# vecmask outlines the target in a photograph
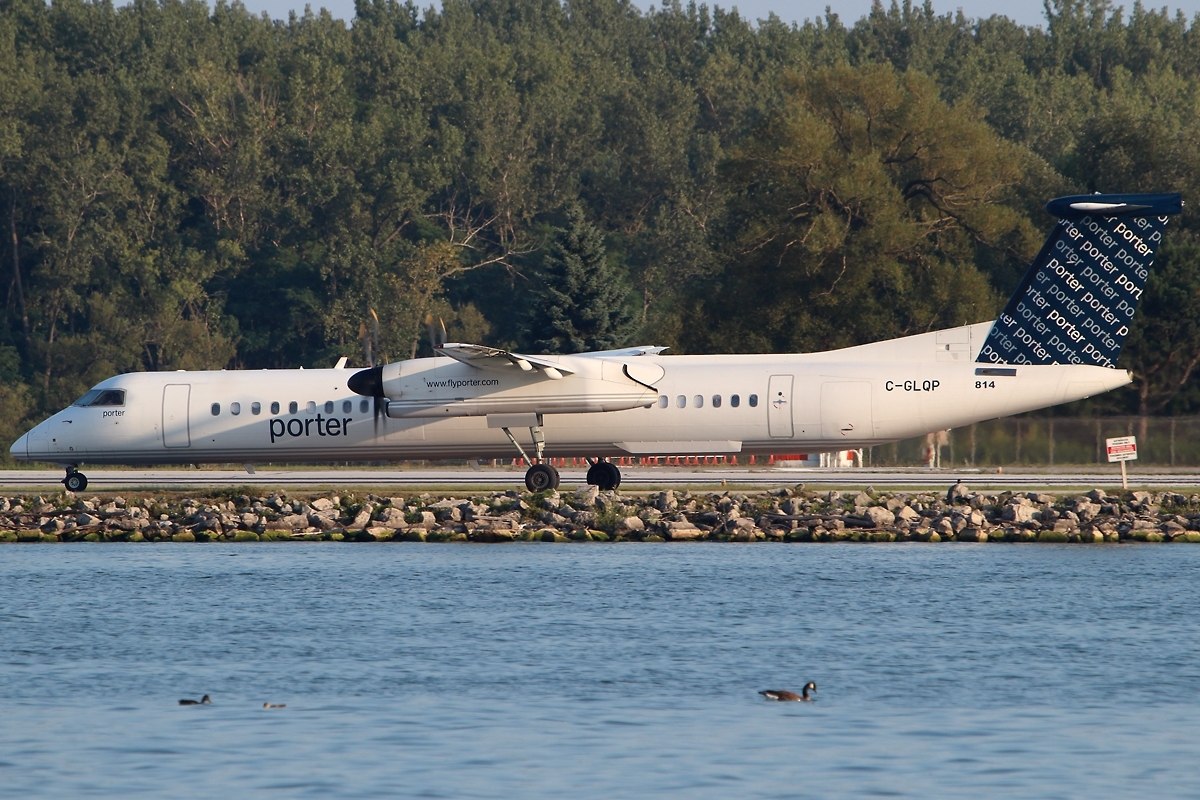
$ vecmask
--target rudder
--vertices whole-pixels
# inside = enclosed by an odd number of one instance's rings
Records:
[[[1180,194],[1083,195],[1058,198],[1048,203],[1045,210],[1060,219],[1030,268],[991,329],[976,360],[983,363],[1014,364],[1084,364],[1115,367],[1169,215],[1180,213],[1183,205]]]

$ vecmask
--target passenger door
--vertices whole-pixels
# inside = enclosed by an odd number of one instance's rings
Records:
[[[190,396],[190,384],[166,384],[163,391],[162,420],[162,432],[164,448],[183,448],[190,447],[190,429],[188,411]]]

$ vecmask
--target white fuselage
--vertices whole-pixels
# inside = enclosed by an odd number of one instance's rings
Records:
[[[817,452],[869,446],[1088,397],[1130,383],[1128,371],[1088,365],[1007,366],[977,363],[974,359],[992,323],[984,323],[812,355],[589,356],[604,367],[586,387],[577,374],[554,381],[501,377],[445,357],[408,362],[436,377],[423,413],[418,399],[384,414],[373,399],[356,394],[346,386],[355,369],[168,372],[123,374],[104,381],[96,388],[124,390],[123,406],[70,406],[34,428],[11,447],[16,458],[65,464],[265,463],[509,457],[517,455],[501,426],[521,438],[522,426],[542,413],[546,455],[592,456]],[[565,398],[598,410],[556,414]],[[614,379],[623,368],[637,380]],[[608,402],[626,410],[602,410]]]

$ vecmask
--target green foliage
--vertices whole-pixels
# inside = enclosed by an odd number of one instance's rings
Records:
[[[984,275],[974,264],[976,249],[1015,246],[1029,254],[1037,247],[1027,221],[1004,205],[1029,156],[991,131],[970,105],[951,106],[940,100],[931,79],[912,71],[900,73],[885,64],[862,67],[838,66],[791,78],[783,107],[729,163],[729,179],[737,188],[729,217],[727,265],[715,287],[705,287],[701,307],[714,324],[693,329],[694,349],[809,350],[843,346],[985,319],[998,302]]]
[[[531,349],[538,352],[569,353],[610,349],[629,344],[627,340],[633,328],[631,315],[627,309],[628,290],[619,272],[612,268],[607,259],[603,238],[599,230],[585,219],[583,211],[577,204],[567,209],[565,228],[558,229],[538,273],[529,334],[533,339]]]

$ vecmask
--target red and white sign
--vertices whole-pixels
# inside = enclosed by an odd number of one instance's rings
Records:
[[[1138,459],[1137,450],[1136,437],[1133,436],[1106,438],[1107,461],[1111,463],[1114,462],[1134,460]]]

